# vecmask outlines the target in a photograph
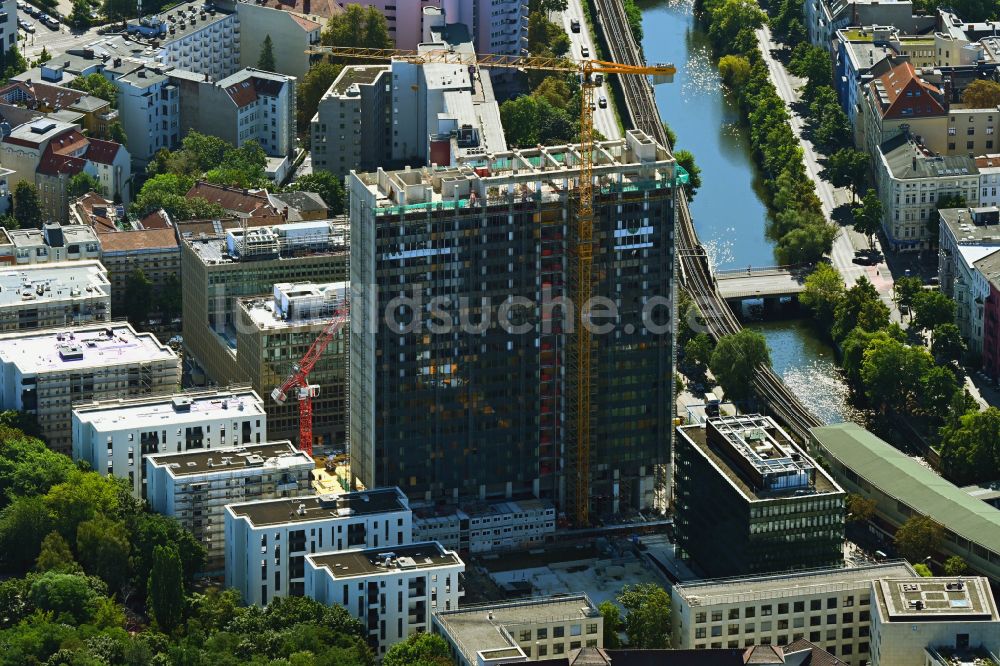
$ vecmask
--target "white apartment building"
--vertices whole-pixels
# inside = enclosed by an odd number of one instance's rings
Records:
[[[261,398],[253,390],[246,388],[200,390],[170,395],[122,398],[75,405],[72,411],[73,460],[87,460],[94,471],[130,479],[134,497],[147,498],[147,467],[144,460],[149,455],[209,450],[267,442],[267,422]]]
[[[179,98],[178,91],[163,67],[136,61],[133,68],[117,59],[114,65],[129,70],[112,79],[118,89],[118,109],[123,128],[128,139],[129,150],[134,160],[141,164],[146,164],[159,149],[175,147],[181,139],[179,124]]]
[[[911,666],[917,664],[975,664],[996,662],[1000,647],[1000,618],[988,579],[982,577],[966,577],[882,579],[872,583],[872,633],[871,666]]]
[[[1000,154],[991,154],[976,157],[976,163],[979,173],[979,207],[995,207],[1000,206],[1000,173]]]
[[[412,520],[407,498],[397,487],[337,495],[321,495],[233,504],[225,506],[225,585],[239,590],[246,604],[265,605],[275,597],[305,594],[305,555],[356,548],[392,547],[412,543]]]
[[[989,284],[976,268],[975,264],[1000,249],[1000,211],[993,207],[943,209],[936,211],[939,217],[938,249],[940,290],[956,302],[956,323],[970,350],[976,353],[982,353],[984,336],[984,303],[990,292]]]
[[[373,171],[392,160],[393,133],[391,113],[393,93],[391,68],[387,65],[348,65],[343,68],[337,78],[320,99],[317,110],[310,123],[311,141],[310,145],[314,169],[327,171],[342,177],[352,170]]]
[[[603,647],[603,617],[588,596],[584,594],[536,598],[506,603],[490,603],[467,606],[452,611],[438,610],[433,616],[433,631],[441,635],[449,644],[457,666],[483,666],[496,664],[529,662],[541,659],[569,657],[571,651],[586,647]]]
[[[454,509],[443,513],[431,510],[423,514],[415,508],[414,525],[414,541],[438,541],[446,547],[476,553],[534,547],[545,543],[547,536],[555,532],[556,509],[552,503],[546,500],[531,499],[472,505],[463,505],[461,509]]]
[[[97,233],[88,225],[69,225],[47,224],[40,229],[24,229],[10,230],[6,232],[10,242],[10,248],[0,248],[3,254],[13,256],[12,262],[18,265],[41,264],[85,260],[100,260],[102,256],[102,249]]]
[[[914,579],[919,577],[908,563],[900,561],[852,568],[835,568],[736,578],[727,578],[676,584],[671,590],[671,631],[672,647],[680,649],[742,649],[755,645],[785,645],[800,639],[806,639],[853,666],[862,666],[871,656],[872,582],[881,578]]]
[[[138,333],[127,323],[94,324],[68,329],[48,329],[36,332],[28,331],[0,334],[0,408],[24,411],[37,417],[42,435],[53,450],[71,454],[71,411],[75,403],[120,397],[173,393],[179,388],[181,375],[180,359],[169,347],[161,343],[151,333]]]
[[[228,503],[296,496],[309,491],[314,462],[309,455],[295,448],[288,440],[229,448],[191,450],[186,452],[152,454],[146,457],[147,497],[152,510],[175,518],[206,547],[206,570],[221,570],[224,565],[224,510]]]
[[[42,265],[10,266],[0,272],[0,331],[10,331],[85,324],[109,320],[111,315],[110,302],[110,285],[106,270],[100,262],[93,260]]]
[[[204,4],[201,0],[192,0],[175,6],[160,14],[158,18],[166,24],[166,33],[155,47],[155,58],[164,65],[192,71],[206,76],[215,81],[231,75],[240,68],[240,25],[237,13]]]
[[[18,26],[18,22],[17,5],[16,0],[4,0],[0,6],[0,47],[5,52],[17,44]]]
[[[305,595],[327,605],[341,605],[363,625],[370,644],[377,645],[377,657],[383,656],[388,648],[414,633],[430,631],[432,614],[439,609],[445,611],[457,609],[463,592],[461,579],[466,566],[455,552],[444,549],[438,542],[423,542],[406,545],[330,552],[306,556]]]

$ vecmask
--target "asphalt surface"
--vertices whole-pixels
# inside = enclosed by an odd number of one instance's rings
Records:
[[[95,27],[85,31],[72,31],[69,26],[61,23],[58,29],[51,29],[26,13],[18,10],[18,19],[26,21],[35,27],[35,33],[28,33],[19,28],[19,37],[22,53],[27,59],[31,60],[38,57],[45,47],[51,55],[63,54],[68,50],[82,47],[95,41],[100,38]],[[69,3],[60,3],[58,10],[69,12]]]
[[[568,6],[567,11],[558,13],[553,20],[563,26],[571,41],[572,46],[569,55],[573,59],[583,59],[581,48],[585,46],[589,51],[591,60],[598,58],[594,40],[584,16],[581,0],[568,0]],[[594,99],[596,104],[599,98],[603,96],[607,99],[609,104],[608,108],[603,108],[598,107],[594,113],[594,126],[600,133],[608,139],[616,139],[621,137],[622,133],[614,113],[610,106],[613,102],[610,90],[606,82],[599,89],[595,90]],[[574,18],[580,21],[580,33],[571,32],[571,22]]]

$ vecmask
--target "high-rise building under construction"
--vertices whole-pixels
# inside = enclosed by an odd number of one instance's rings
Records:
[[[580,171],[579,146],[561,146],[464,156],[451,165],[350,175],[352,316],[349,381],[352,475],[367,487],[399,485],[413,500],[449,501],[462,497],[539,497],[553,499],[573,518],[573,496],[583,487],[592,517],[653,505],[658,470],[668,459],[672,416],[672,318],[675,160],[641,131],[629,131],[624,139],[594,143],[593,269],[583,321],[592,330],[590,364],[580,364],[575,356],[575,283],[573,253],[579,251],[576,186]],[[592,410],[578,414],[580,392],[588,393]],[[589,447],[580,445],[581,431],[589,425]],[[583,378],[577,368],[588,365],[592,372]]]

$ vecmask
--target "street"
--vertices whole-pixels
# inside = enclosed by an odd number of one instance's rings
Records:
[[[35,33],[28,33],[23,30],[19,29],[20,46],[22,53],[29,61],[38,57],[44,48],[54,56],[64,53],[68,50],[82,47],[95,41],[100,38],[96,27],[83,32],[75,32],[62,22],[57,30],[50,29],[34,18],[22,11],[18,11],[18,18],[31,24],[35,29]],[[64,11],[61,4],[58,11]]]
[[[768,27],[757,30],[758,44],[769,70],[772,83],[789,110],[791,126],[804,151],[804,161],[807,173],[814,183],[826,218],[831,221],[836,207],[851,203],[851,192],[845,188],[836,188],[818,176],[823,168],[819,161],[819,156],[814,146],[802,136],[805,120],[793,112],[790,105],[798,100],[795,83],[782,64],[773,57],[772,50],[782,47],[772,40]],[[830,257],[832,265],[839,271],[849,288],[864,274],[873,284],[890,310],[892,321],[900,321],[900,316],[892,297],[894,282],[887,265],[883,262],[873,266],[861,266],[853,262],[856,250],[867,248],[867,240],[848,226],[841,227],[834,241]]]
[[[555,22],[562,25],[570,39],[572,46],[568,55],[573,59],[578,60],[583,58],[581,49],[585,46],[590,54],[590,60],[598,57],[593,38],[583,12],[581,0],[568,0],[568,9],[556,18]],[[594,113],[594,126],[606,139],[616,139],[621,137],[622,133],[613,110],[610,106],[613,102],[608,84],[606,83],[594,91],[595,105],[602,96],[608,100],[609,108],[602,108],[598,107]],[[574,18],[580,21],[580,33],[571,32],[571,22]]]

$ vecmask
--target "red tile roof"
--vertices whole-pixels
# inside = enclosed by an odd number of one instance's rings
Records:
[[[252,76],[240,82],[226,88],[227,93],[238,107],[243,107],[252,103],[257,100],[259,95],[276,96],[280,93],[283,83],[270,79]]]
[[[202,181],[198,181],[185,196],[189,198],[199,197],[221,205],[225,210],[238,215],[252,216],[265,215],[278,215],[278,211],[271,205],[265,192],[259,193],[250,193],[244,190],[216,185]]]
[[[46,150],[52,150],[54,153],[62,155],[71,155],[86,148],[90,142],[84,135],[75,129],[53,137],[49,142]]]
[[[916,75],[913,65],[909,62],[904,62],[869,84],[870,93],[877,102],[883,118],[892,119],[931,117],[946,114],[945,108],[940,101],[942,93],[940,89],[928,83]]]
[[[51,109],[63,109],[79,101],[86,93],[69,88],[37,82],[25,82],[17,81],[0,89],[0,98],[9,103],[25,102],[30,106],[34,106]]]
[[[113,210],[114,206],[113,202],[109,201],[97,193],[91,191],[79,198],[75,203],[79,213],[85,218],[83,222],[90,222],[97,233],[104,233],[118,231],[111,218],[106,215],[98,215],[94,210],[104,208],[105,213],[109,210]]]
[[[173,228],[165,229],[146,229],[130,231],[122,231],[110,233],[100,233],[100,240],[103,252],[116,251],[129,251],[143,249],[159,249],[168,250],[179,247]]]
[[[318,16],[325,19],[337,14],[343,13],[343,9],[338,4],[337,0],[264,0],[263,5],[271,8],[294,12],[301,14],[312,15]]]
[[[141,219],[140,223],[143,229],[160,229],[171,228],[171,222],[165,211],[161,209],[150,213]]]
[[[83,171],[86,161],[82,158],[59,154],[54,152],[47,148],[41,159],[37,168],[37,173],[50,176],[67,175],[74,175]]]
[[[103,164],[112,164],[122,146],[114,142],[96,139],[90,139],[88,148],[86,152],[86,158],[91,161]]]

